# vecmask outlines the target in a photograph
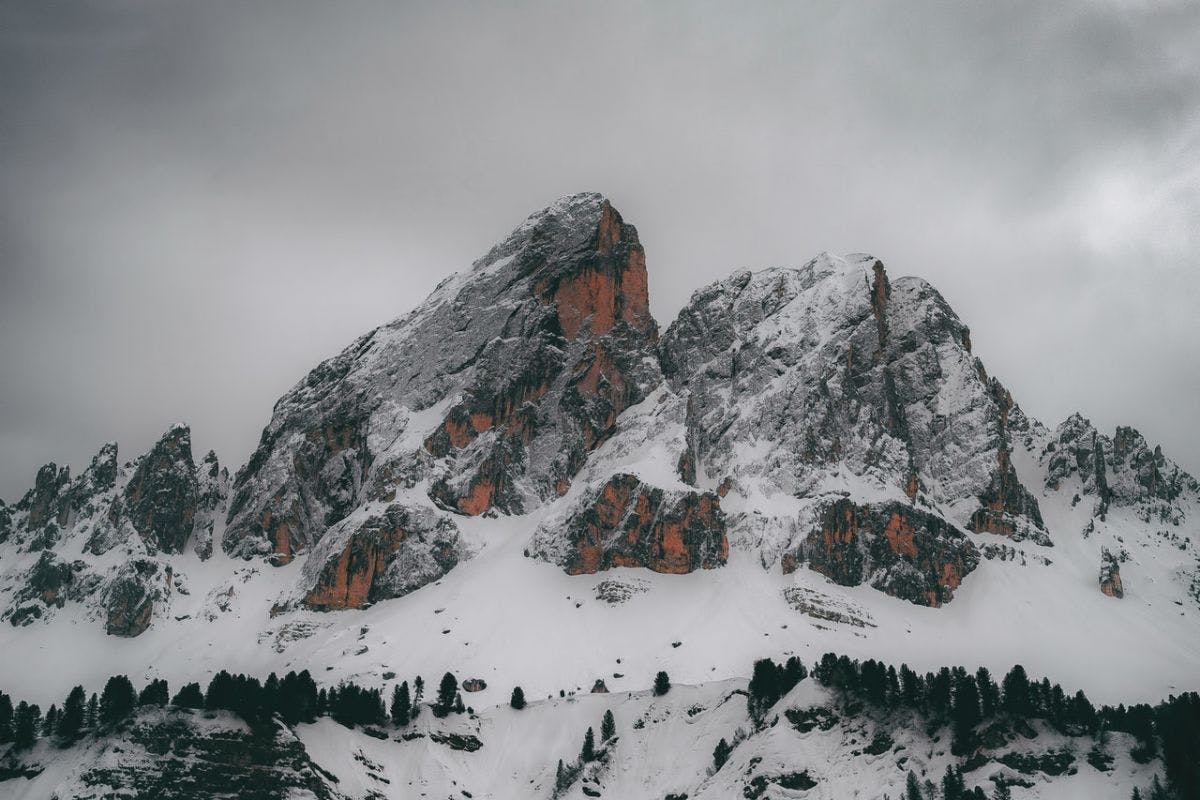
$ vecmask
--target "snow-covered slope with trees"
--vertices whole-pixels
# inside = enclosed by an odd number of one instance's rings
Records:
[[[77,478],[48,464],[22,499],[0,508],[0,648],[0,690],[46,707],[77,683],[98,690],[109,675],[205,684],[221,668],[254,675],[308,669],[322,686],[387,683],[397,674],[478,676],[488,685],[471,698],[496,742],[514,736],[531,743],[530,766],[509,773],[544,788],[547,750],[577,705],[549,700],[511,730],[506,695],[518,683],[534,698],[589,689],[598,679],[643,713],[649,676],[663,669],[711,708],[757,657],[798,655],[810,664],[827,650],[931,671],[948,664],[1006,672],[1015,662],[1106,703],[1152,702],[1200,687],[1200,484],[1129,427],[1101,434],[1080,414],[1051,429],[1027,415],[972,350],[969,331],[934,288],[919,278],[893,278],[875,257],[820,255],[801,267],[741,272],[700,290],[661,335],[648,305],[645,254],[635,229],[602,196],[568,196],[532,216],[468,270],[445,281],[421,306],[318,366],[277,402],[256,452],[232,481],[213,454],[195,462],[186,426],[173,426],[149,452],[121,466],[110,443]],[[493,762],[444,762],[439,748],[403,746],[407,779],[432,769],[498,781]],[[678,790],[647,776],[614,797],[728,796],[732,785],[681,782]],[[622,740],[623,774],[640,758],[691,758]],[[864,797],[899,792],[890,769],[862,776]],[[310,748],[345,748],[319,724],[296,732]],[[836,762],[844,743],[812,751],[812,770]],[[512,785],[474,796],[521,796]],[[671,726],[700,724],[670,713]]]

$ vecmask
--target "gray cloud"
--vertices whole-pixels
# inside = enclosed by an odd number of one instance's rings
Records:
[[[737,268],[802,263],[818,250],[874,252],[897,274],[921,274],[938,286],[972,328],[976,351],[1030,412],[1052,425],[1077,407],[1103,427],[1132,423],[1193,471],[1200,472],[1200,270],[1200,8],[1193,3],[1013,3],[741,4],[187,3],[0,3],[0,494],[18,497],[44,460],[82,466],[102,441],[116,438],[132,457],[175,418],[192,422],[197,447],[214,447],[232,467],[246,459],[277,395],[352,337],[409,309],[449,271],[464,268],[529,212],[570,191],[601,190],[638,226],[647,247],[654,312],[666,325],[694,289]]]

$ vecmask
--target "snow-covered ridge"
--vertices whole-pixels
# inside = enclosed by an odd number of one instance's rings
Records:
[[[1006,666],[1018,659],[1115,702],[1190,688],[1200,662],[1200,568],[1197,557],[1200,486],[1129,428],[1107,437],[1075,417],[1053,430],[1028,417],[972,350],[968,329],[934,288],[919,278],[892,278],[874,256],[822,254],[800,267],[740,272],[699,290],[661,336],[645,305],[645,264],[635,230],[598,194],[567,197],[528,219],[470,269],[445,281],[417,310],[364,336],[314,370],[277,402],[258,451],[231,484],[214,457],[195,464],[177,427],[149,455],[119,467],[113,445],[75,480],[55,466],[39,472],[34,489],[14,506],[0,506],[0,614],[0,645],[28,656],[0,667],[0,683],[32,696],[103,673],[185,675],[231,667],[258,674],[310,665],[320,680],[462,669],[541,692],[606,677],[613,689],[642,688],[612,674],[651,674],[660,662],[691,684],[738,675],[764,643],[796,652],[831,649],[901,661]],[[620,475],[637,478],[611,524],[595,501]],[[567,532],[575,519],[610,550],[595,557],[596,576]],[[1103,592],[1115,563],[1125,598]]]

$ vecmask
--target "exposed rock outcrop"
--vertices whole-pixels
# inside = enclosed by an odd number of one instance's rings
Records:
[[[15,626],[24,625],[49,616],[52,609],[61,609],[70,600],[77,600],[86,595],[96,582],[95,576],[87,572],[87,565],[82,561],[67,562],[50,550],[44,550],[36,562],[23,577],[19,587],[14,593],[11,603],[2,616]]]
[[[1015,408],[1011,395],[995,378],[988,380],[988,387],[994,399],[999,415],[996,421],[997,465],[987,486],[979,496],[981,507],[973,514],[968,527],[971,531],[997,534],[1020,540],[1027,538],[1047,546],[1052,544],[1044,529],[1039,506],[1035,497],[1023,486],[1011,462],[1011,435],[1009,429],[1009,419]]]
[[[321,365],[279,401],[257,451],[235,481],[224,547],[237,556],[274,553],[280,562],[314,546],[328,530],[370,500],[388,501],[427,478],[432,502],[455,513],[523,512],[563,494],[591,451],[610,435],[622,410],[641,400],[661,379],[654,353],[657,329],[648,307],[644,253],[635,230],[599,195],[585,194],[565,198],[530,218],[466,272],[448,279],[414,312],[359,339],[344,352]]]
[[[155,560],[142,558],[125,562],[104,588],[104,601],[106,616],[106,632],[110,635],[129,638],[138,636],[147,630],[152,621],[155,602],[170,591],[170,568],[162,566]]]
[[[1051,545],[1040,507],[1059,489],[1096,502],[1082,534],[1117,550],[1128,525],[1151,524],[1161,545],[1183,553],[1194,545],[1184,524],[1200,505],[1200,485],[1129,427],[1107,438],[1076,414],[1052,433],[1028,417],[972,353],[969,331],[937,291],[920,278],[892,278],[875,257],[821,255],[799,268],[737,273],[696,292],[661,338],[649,308],[645,254],[635,229],[599,194],[568,196],[532,216],[465,272],[447,279],[414,311],[367,334],[311,372],[279,400],[254,454],[233,482],[212,452],[195,464],[189,428],[174,425],[149,452],[121,466],[116,444],[105,444],[82,474],[48,463],[19,503],[0,506],[0,541],[13,555],[0,579],[5,618],[16,624],[49,618],[67,601],[80,601],[117,636],[137,636],[170,602],[192,555],[207,560],[218,544],[229,554],[283,565],[306,555],[296,587],[273,608],[348,609],[400,596],[440,578],[470,554],[459,535],[460,515],[524,514],[550,504],[530,542],[529,553],[579,575],[622,566],[679,574],[723,565],[732,546],[755,556],[763,567],[791,572],[804,564],[843,585],[863,584],[925,606],[946,603],[979,558],[964,530]],[[232,578],[208,590],[221,614],[244,596]],[[1106,556],[1101,590],[1120,596],[1119,567]],[[613,603],[632,597],[634,578],[596,593]],[[994,539],[988,546],[1026,564],[1029,549]],[[1036,475],[1040,457],[1046,482],[1032,493],[1022,481]],[[1107,528],[1105,513],[1128,506]],[[1056,523],[1075,515],[1048,512]],[[1178,568],[1193,570],[1190,552]],[[258,565],[242,565],[246,581]]]
[[[851,483],[870,487],[872,494],[955,505],[972,496],[995,505],[995,528],[1000,523],[1044,533],[1036,502],[1022,487],[1010,462],[1009,416],[1020,413],[999,383],[989,379],[970,349],[969,333],[934,287],[917,278],[890,279],[878,259],[860,254],[841,258],[824,253],[801,268],[741,272],[697,292],[662,337],[659,352],[670,390],[687,398],[687,449],[676,466],[682,479],[705,486],[715,485],[756,498],[778,496],[781,504],[811,506],[813,498]],[[751,543],[766,563],[775,563],[798,547],[784,518],[765,521],[758,514],[730,512],[729,528],[736,541]],[[974,510],[966,510],[954,523],[966,526]]]
[[[1120,572],[1120,563],[1118,558],[1105,547],[1101,554],[1101,564],[1099,576],[1099,584],[1101,592],[1108,596],[1120,599],[1124,597],[1124,592]]]
[[[364,521],[348,520],[330,530],[314,550],[303,566],[303,605],[318,610],[360,608],[383,599],[399,597],[441,577],[466,555],[453,521],[428,509],[391,505],[380,514],[371,516]]]
[[[531,544],[531,554],[559,564],[570,574],[589,574],[615,567],[643,567],[658,572],[680,574],[722,566],[728,558],[728,542],[718,497],[713,493],[690,491],[667,491],[644,483],[634,474],[618,474],[583,496],[563,517],[548,521],[540,527]]]
[[[35,532],[65,513],[61,500],[65,489],[71,480],[69,467],[58,468],[56,464],[50,463],[43,466],[37,473],[34,486],[17,504],[17,509],[26,512],[25,525],[27,530]]]
[[[251,730],[243,721],[223,712],[200,714],[186,709],[142,707],[131,723],[107,734],[103,747],[93,747],[77,774],[67,779],[54,796],[91,800],[114,797],[151,798],[158,800],[207,800],[218,797],[258,798],[269,800],[304,797],[316,800],[334,800],[343,796],[332,785],[337,780],[311,760],[302,742],[287,728]]]
[[[861,505],[846,498],[830,504],[822,517],[820,527],[809,534],[795,561],[807,561],[809,567],[841,585],[852,586],[868,583],[875,589],[919,605],[937,607],[949,601],[962,581],[979,563],[979,553],[967,536],[939,517],[896,502]]]
[[[182,552],[192,533],[199,495],[196,468],[192,458],[190,430],[186,425],[176,425],[169,429],[147,454],[141,458],[124,491],[125,511],[135,529],[152,548],[169,553]]]
[[[220,465],[216,453],[210,450],[197,470],[197,501],[193,524],[193,550],[203,561],[212,555],[214,538],[219,527],[223,527],[231,481],[228,471]]]
[[[1193,496],[1200,492],[1200,482],[1164,456],[1159,445],[1151,448],[1142,435],[1130,427],[1118,427],[1112,437],[1099,433],[1087,419],[1076,413],[1059,425],[1040,456],[1046,471],[1046,487],[1059,491],[1068,481],[1073,481],[1077,491],[1096,499],[1096,516],[1104,518],[1111,506],[1138,507],[1163,521],[1179,524],[1184,515],[1178,500],[1183,496]]]

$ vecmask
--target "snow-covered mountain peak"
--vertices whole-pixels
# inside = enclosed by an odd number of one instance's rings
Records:
[[[108,444],[79,476],[48,464],[19,503],[0,507],[0,608],[10,644],[62,686],[94,682],[64,643],[84,635],[106,671],[202,681],[222,667],[259,674],[311,668],[322,684],[457,672],[489,685],[470,700],[478,707],[501,705],[518,682],[533,698],[598,683],[616,692],[637,691],[660,667],[722,703],[710,682],[742,675],[756,655],[801,653],[810,663],[826,649],[928,668],[957,663],[1007,671],[1018,651],[1027,666],[1114,701],[1158,697],[1183,685],[1200,665],[1200,565],[1196,548],[1200,493],[1195,480],[1129,427],[1104,435],[1079,414],[1051,430],[1026,414],[973,350],[968,328],[933,286],[918,277],[892,277],[875,256],[821,254],[801,266],[737,272],[698,290],[662,335],[649,311],[645,255],[636,230],[600,194],[571,195],[532,215],[468,269],[444,281],[422,304],[317,366],[276,403],[256,451],[233,483],[212,452],[197,462],[187,428],[174,426],[145,454],[122,466]],[[32,695],[38,682],[12,666],[3,677]]]

